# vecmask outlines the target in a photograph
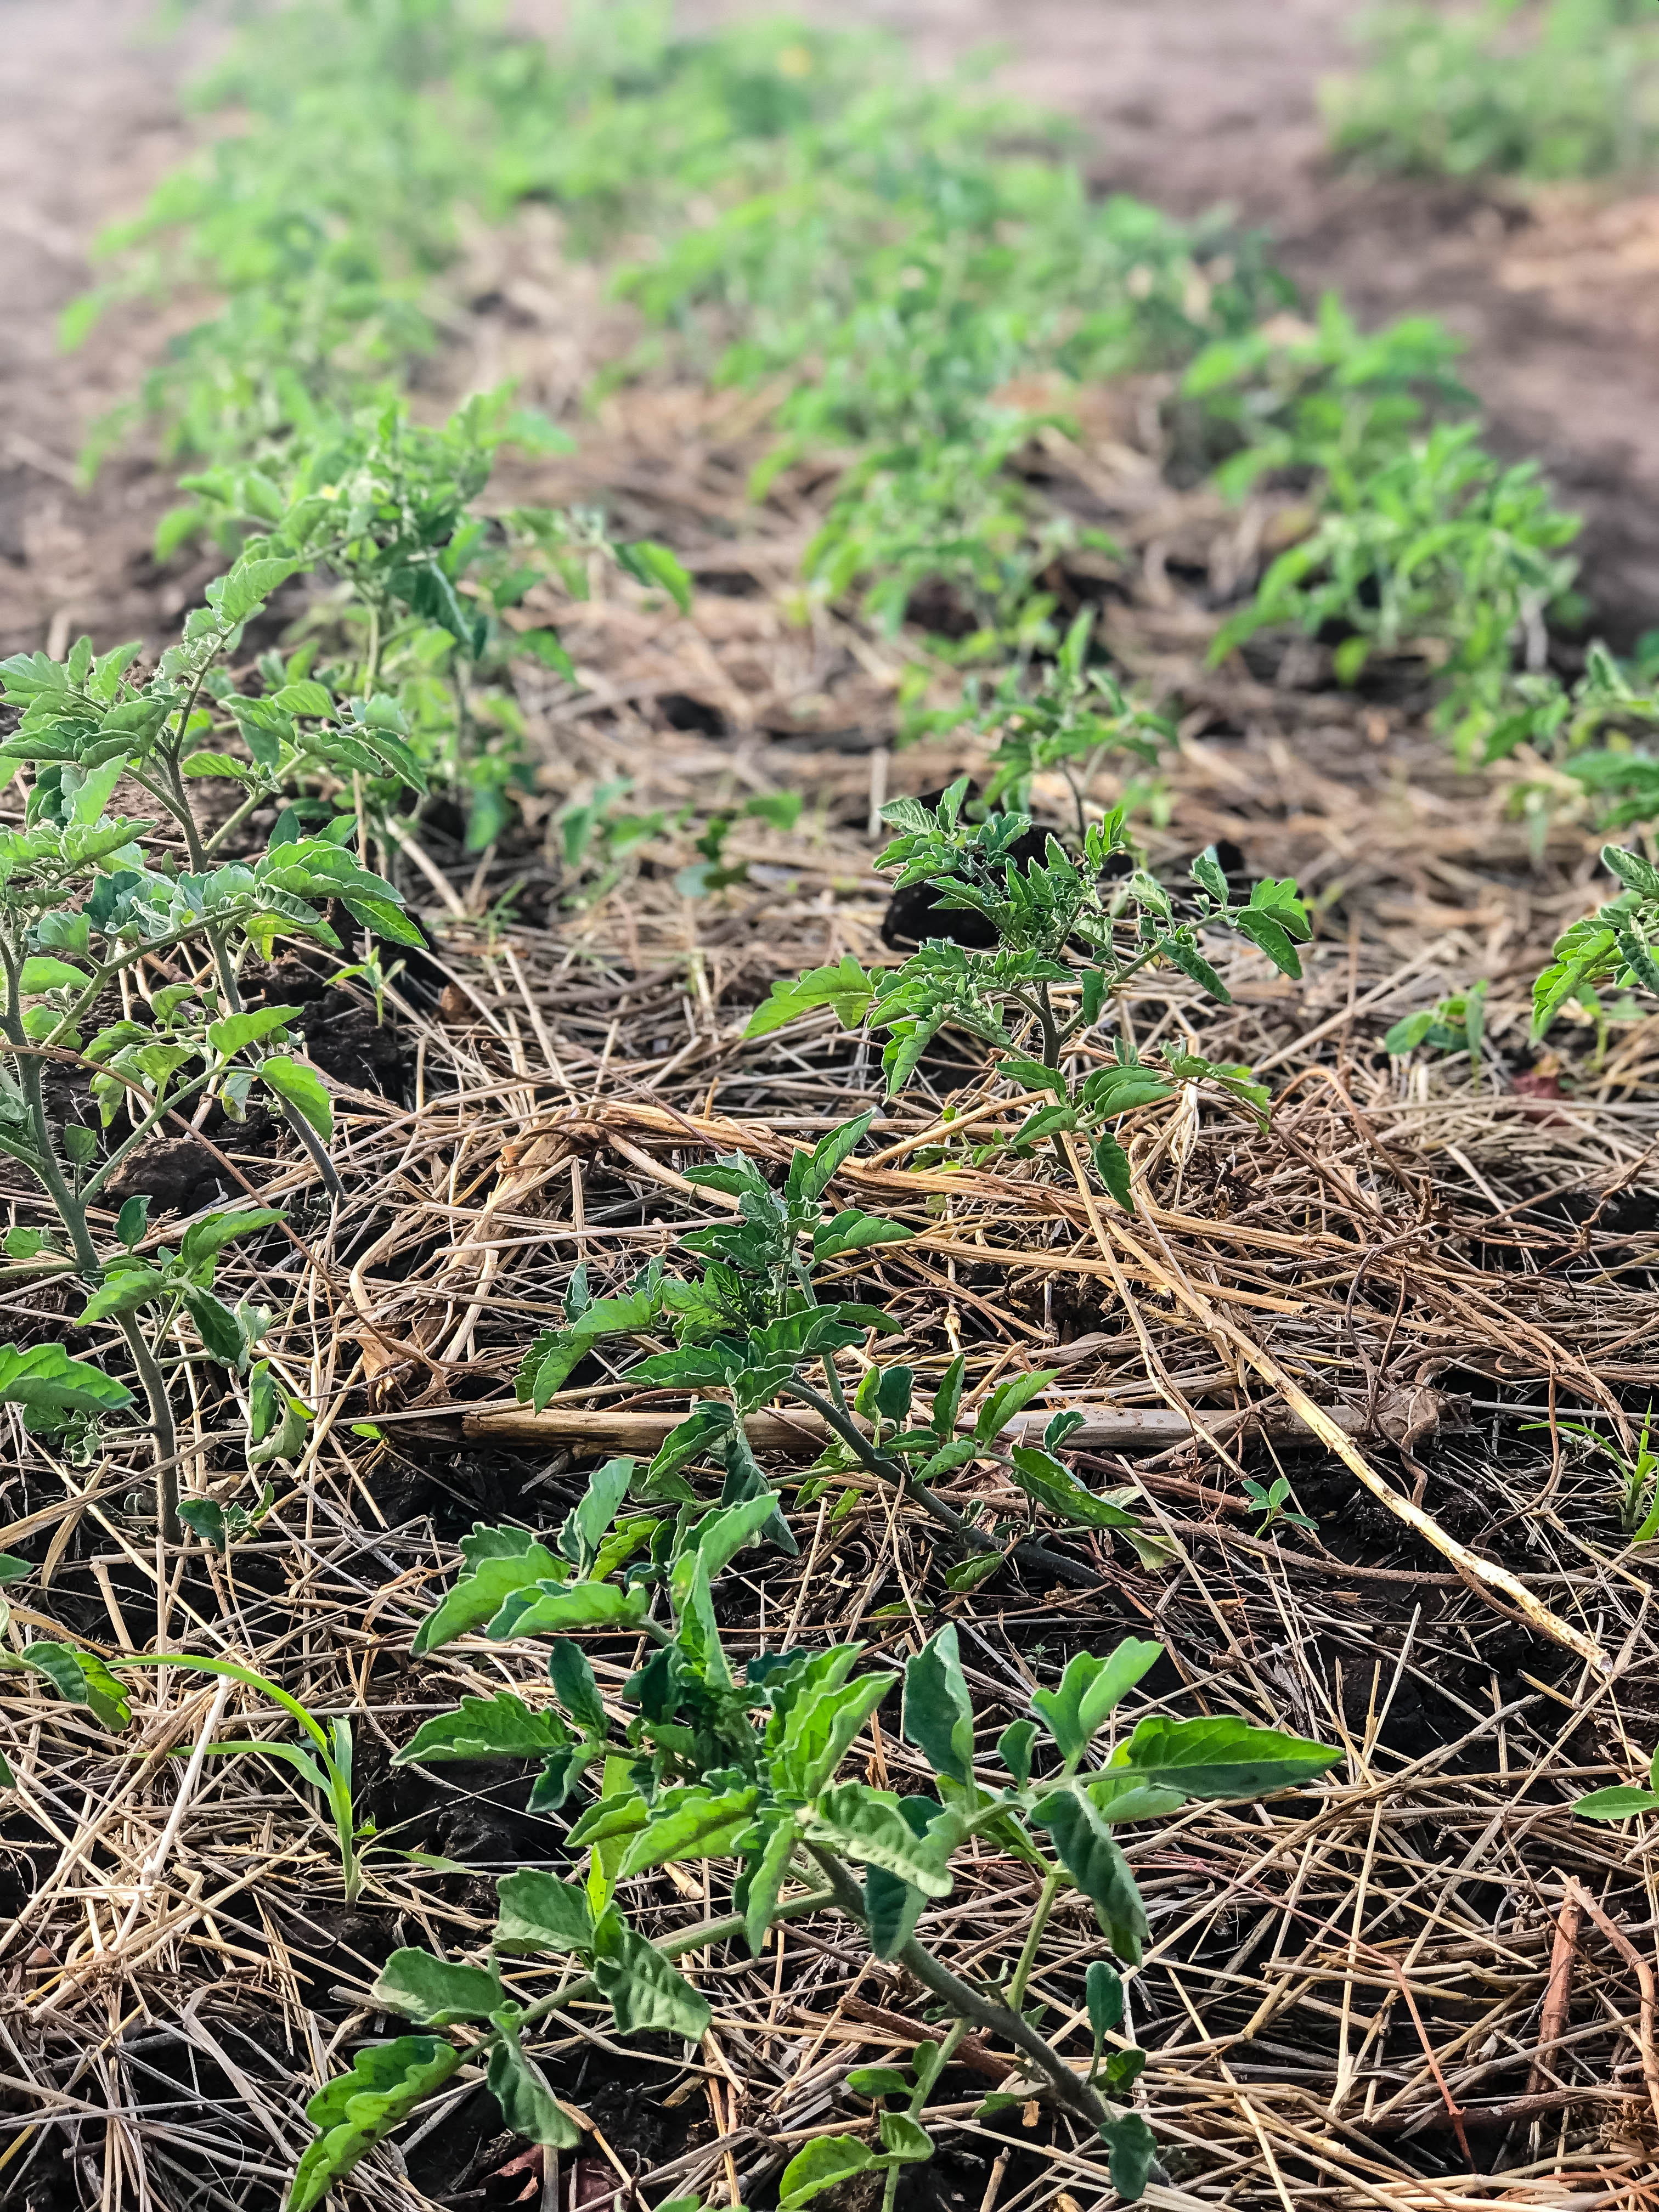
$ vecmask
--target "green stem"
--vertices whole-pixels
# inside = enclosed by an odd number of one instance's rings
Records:
[[[263,787],[255,790],[236,808],[225,822],[203,845],[204,856],[210,857],[272,793]]]
[[[1001,1547],[916,1478],[897,1461],[875,1449],[846,1413],[844,1397],[840,1408],[798,1377],[782,1384],[783,1395],[792,1396],[817,1413],[871,1473],[918,1504],[962,1547],[983,1556],[1000,1552]],[[1030,1540],[1015,1546],[1013,1557],[1078,1588],[1099,1589],[1103,1584],[1097,1573]],[[834,1373],[827,1358],[823,1363],[827,1372]]]
[[[87,1227],[84,1201],[72,1190],[58,1164],[44,1097],[40,1059],[20,1054],[21,1080],[39,1157],[29,1164],[51,1200],[69,1237],[81,1276],[94,1288],[102,1279],[102,1264]],[[166,1545],[178,1545],[182,1534],[178,1516],[177,1439],[166,1380],[134,1315],[118,1316],[117,1322],[127,1344],[145,1395],[150,1417],[161,1537]]]
[[[331,1200],[337,1201],[343,1197],[343,1187],[323,1141],[298,1109],[278,1099],[279,1110],[318,1170]],[[210,926],[206,933],[228,1014],[245,1011],[234,967],[221,933]]]
[[[125,1139],[110,1152],[97,1170],[82,1188],[82,1203],[90,1203],[123,1163],[166,1117],[177,1115],[182,1106],[208,1086],[216,1071],[210,1071],[160,1097]]]
[[[963,2021],[1009,2043],[1033,2061],[1049,2081],[1059,2100],[1096,2128],[1111,2117],[1110,2109],[1087,2082],[1081,2079],[1025,2019],[995,2000],[986,1997],[955,1975],[912,1937],[896,1959]],[[809,1844],[808,1850],[829,1881],[837,1908],[863,1927],[862,1893],[838,1860],[822,1846]]]
[[[1041,980],[1037,986],[1037,1014],[1043,1040],[1044,1065],[1058,1072],[1061,1044],[1048,982]]]
[[[157,1498],[161,1540],[166,1547],[175,1547],[184,1540],[179,1514],[179,1480],[177,1438],[166,1381],[134,1313],[118,1316],[118,1325],[143,1385],[149,1410],[155,1445]]]
[[[689,1952],[730,1941],[745,1933],[746,1916],[734,1914],[708,1921],[658,1942],[652,1947],[671,1962]],[[591,1975],[585,1975],[523,2009],[517,2023],[520,2030],[571,2004],[597,1996],[597,1987]],[[817,1912],[838,1901],[833,1891],[824,1887],[780,1902],[773,1910],[771,1924]]]
[[[1048,1875],[1041,1890],[1030,1930],[1009,1987],[1008,2000],[1012,2010],[1021,2009],[1027,1984],[1032,1971],[1046,1923],[1065,1878],[1056,1870]]]
[[[908,2116],[919,2124],[928,2097],[968,2031],[965,2021],[958,2019],[952,2022],[943,2041],[938,2046],[939,2056],[927,2081],[919,2081],[908,2104]],[[888,2166],[884,2180],[882,2212],[892,2212],[902,2166],[896,2162]]]

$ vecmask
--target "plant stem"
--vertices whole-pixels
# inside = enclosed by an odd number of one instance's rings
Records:
[[[338,1201],[343,1195],[343,1188],[325,1145],[298,1109],[282,1100],[277,1101],[283,1116],[318,1169],[331,1199]],[[221,933],[210,927],[207,936],[228,1012],[235,1014],[244,1010],[235,969]]]
[[[1059,2100],[1096,2128],[1111,2117],[1110,2109],[1087,2082],[1082,2080],[1025,2019],[998,2002],[987,1998],[956,1976],[912,1937],[896,1957],[926,1988],[949,2005],[958,2018],[1005,2040],[1031,2059],[1048,2079]],[[860,1926],[865,1926],[860,1891],[838,1860],[823,1846],[809,1844],[807,1848],[830,1882],[836,1906]]]
[[[1008,1990],[1010,2007],[1018,2011],[1021,2008],[1030,1975],[1034,1966],[1041,1939],[1055,1899],[1062,1885],[1062,1876],[1054,1870],[1046,1877],[1037,1901],[1028,1935]]]
[[[783,1393],[810,1407],[854,1450],[868,1471],[914,1500],[963,1547],[981,1556],[1000,1553],[1001,1547],[888,1455],[879,1452],[858,1429],[850,1416],[798,1377],[782,1385]],[[1013,1558],[1079,1588],[1101,1589],[1102,1579],[1095,1571],[1032,1540],[1014,1546]]]
[[[134,1314],[122,1314],[117,1320],[143,1388],[151,1418],[156,1465],[156,1482],[161,1535],[163,1545],[171,1547],[182,1542],[183,1533],[179,1516],[179,1478],[176,1434],[166,1381]]]
[[[102,1266],[86,1224],[84,1203],[70,1188],[58,1161],[45,1103],[41,1060],[20,1054],[20,1073],[39,1158],[30,1164],[52,1200],[72,1244],[79,1273],[94,1289],[102,1279]],[[178,1474],[176,1435],[166,1380],[134,1315],[124,1314],[117,1318],[145,1393],[153,1439],[161,1533],[164,1545],[175,1546],[183,1539],[178,1516]]]
[[[689,1952],[726,1942],[745,1933],[745,1916],[735,1914],[705,1922],[656,1942],[653,1948],[671,1962]],[[521,2030],[573,2002],[598,1995],[592,1975],[585,1975],[523,2009],[517,2024]],[[838,1901],[832,1889],[817,1889],[781,1902],[774,1908],[771,1924],[816,1912]]]

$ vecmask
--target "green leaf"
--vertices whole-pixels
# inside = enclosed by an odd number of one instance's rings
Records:
[[[996,1747],[999,1757],[1018,1786],[1023,1788],[1029,1783],[1031,1765],[1031,1752],[1036,1732],[1036,1723],[1026,1718],[1011,1723],[999,1736]]]
[[[1038,1802],[1030,1816],[1035,1824],[1049,1829],[1060,1862],[1079,1888],[1093,1902],[1101,1926],[1118,1958],[1139,1966],[1149,1926],[1136,1884],[1125,1856],[1089,1799],[1079,1790],[1066,1789],[1051,1793]]]
[[[917,1232],[902,1224],[850,1208],[836,1214],[829,1223],[819,1225],[813,1232],[813,1258],[815,1265],[822,1265],[850,1251],[907,1240]]]
[[[62,1346],[46,1342],[23,1350],[15,1345],[0,1347],[0,1403],[15,1403],[36,1411],[94,1414],[119,1411],[132,1404],[132,1394],[124,1384],[88,1364],[72,1359]]]
[[[851,2136],[818,2137],[806,2144],[787,2165],[780,2182],[779,2212],[793,2212],[824,2191],[836,2186],[869,2169],[876,2162],[873,2154],[861,2142]]]
[[[954,1594],[962,1594],[972,1591],[1006,1564],[1003,1553],[993,1552],[971,1557],[947,1569],[945,1579],[947,1589]]]
[[[745,1937],[752,1957],[760,1957],[783,1881],[787,1875],[798,1833],[793,1816],[787,1814],[775,1822],[757,1861],[752,1862],[744,1899]]]
[[[847,2077],[846,2087],[854,2094],[869,2098],[892,2095],[910,2096],[914,2085],[908,2075],[890,2065],[854,2069]]]
[[[334,702],[325,686],[312,678],[287,684],[271,696],[272,704],[291,715],[313,719],[331,719],[334,712]]]
[[[1097,1959],[1091,1962],[1085,1973],[1085,2000],[1093,2041],[1093,2053],[1097,2063],[1100,2057],[1107,2033],[1121,2025],[1126,2009],[1123,1979],[1108,1961]]]
[[[1136,2201],[1144,2194],[1156,2157],[1157,2141],[1150,2126],[1138,2112],[1127,2112],[1101,2124],[1097,2132],[1109,2151],[1109,2163],[1113,2188],[1127,2201]]]
[[[567,1836],[567,1845],[572,1850],[634,1835],[644,1828],[650,1817],[650,1804],[637,1789],[629,1788],[602,1795],[582,1815]],[[612,1764],[627,1765],[629,1762],[606,1760],[607,1778]],[[621,1851],[615,1853],[616,1864],[620,1864]]]
[[[1115,1135],[1103,1131],[1096,1139],[1092,1147],[1092,1156],[1103,1183],[1109,1194],[1124,1211],[1133,1213],[1132,1167],[1128,1154]]]
[[[575,663],[555,631],[546,627],[538,627],[513,633],[510,641],[512,651],[516,653],[528,653],[574,684],[580,680]]]
[[[1606,1788],[1582,1797],[1574,1802],[1571,1810],[1580,1817],[1600,1820],[1615,1820],[1659,1810],[1659,1793],[1637,1787],[1622,1785]]]
[[[301,1010],[295,1006],[278,1005],[234,1014],[210,1024],[206,1030],[209,1042],[217,1053],[228,1059],[246,1046],[299,1019]]]
[[[327,1090],[314,1068],[285,1055],[265,1058],[258,1066],[258,1074],[279,1097],[326,1140],[331,1139],[333,1129],[333,1110]]]
[[[491,1698],[464,1697],[458,1711],[430,1717],[422,1722],[409,1742],[393,1753],[393,1765],[499,1758],[533,1758],[562,1746],[567,1740],[565,1729],[556,1715],[534,1713],[516,1694],[501,1691]]]
[[[430,2037],[407,2036],[359,2051],[351,2073],[330,2081],[307,2104],[307,2117],[320,2132],[301,2156],[286,2201],[285,2212],[312,2212],[374,2145],[385,2138],[461,2066],[463,2054],[447,2041]]]
[[[1088,1490],[1075,1475],[1050,1454],[1036,1447],[1016,1445],[1011,1449],[1010,1458],[1015,1480],[1022,1489],[1062,1520],[1103,1529],[1134,1529],[1139,1527],[1138,1517]]]
[[[540,2072],[514,2042],[503,2040],[496,2045],[489,2061],[486,2081],[500,2107],[502,2121],[510,2132],[531,2142],[563,2150],[574,2149],[582,2141],[582,2132],[558,2105]]]
[[[696,2042],[707,2032],[712,2015],[705,2000],[653,1947],[625,1924],[612,1905],[596,1924],[592,1972],[595,1984],[611,2003],[619,2033],[653,2031],[677,2033]]]
[[[1329,1746],[1253,1726],[1231,1716],[1179,1720],[1158,1714],[1143,1718],[1127,1743],[1120,1746],[1105,1772],[1109,1778],[1125,1777],[1180,1791],[1188,1799],[1210,1800],[1257,1797],[1308,1781],[1332,1766],[1342,1754]]]
[[[1218,1002],[1224,1005],[1232,1005],[1231,995],[1218,974],[1191,940],[1178,932],[1159,941],[1160,951]]]
[[[66,1703],[88,1708],[105,1727],[113,1730],[125,1727],[131,1719],[131,1705],[124,1686],[99,1658],[62,1642],[38,1641],[28,1644],[21,1655],[21,1663],[49,1679]]]
[[[25,995],[37,995],[56,990],[83,991],[89,984],[92,979],[82,971],[64,962],[48,956],[35,955],[24,959],[20,975],[20,988]]]
[[[906,1739],[921,1749],[934,1770],[965,1784],[972,1781],[974,1734],[972,1702],[961,1667],[957,1626],[948,1622],[908,1661],[905,1668],[902,1730]]]
[[[149,1200],[148,1194],[141,1194],[125,1200],[118,1216],[115,1232],[118,1242],[130,1250],[141,1242],[147,1230]]]
[[[612,1458],[592,1472],[581,1498],[568,1516],[556,1539],[559,1553],[584,1574],[592,1568],[605,1536],[627,1494],[635,1463],[629,1458]]]
[[[1069,1104],[1057,1104],[1041,1109],[1032,1114],[1021,1127],[1012,1139],[1017,1148],[1027,1149],[1055,1134],[1076,1130],[1079,1125],[1077,1111]]]
[[[844,954],[837,966],[811,969],[795,979],[775,981],[769,998],[753,1014],[744,1033],[746,1040],[768,1035],[820,1006],[831,1006],[844,1029],[854,1029],[863,1021],[874,993],[874,977],[866,975],[850,954]]]
[[[498,1613],[506,1598],[514,1591],[538,1586],[545,1579],[557,1579],[567,1571],[566,1565],[523,1530],[485,1530],[480,1526],[463,1546],[464,1553],[471,1542],[472,1571],[463,1577],[417,1627],[411,1648],[416,1656],[435,1650],[476,1628]],[[483,1543],[491,1540],[501,1543],[513,1539],[521,1548],[515,1550],[484,1551]]]
[[[866,1133],[875,1116],[872,1109],[826,1133],[811,1151],[797,1150],[790,1162],[787,1187],[790,1194],[806,1200],[818,1200]],[[832,974],[839,971],[817,970],[816,975]]]
[[[215,1258],[228,1242],[282,1222],[286,1218],[282,1209],[264,1207],[231,1212],[212,1212],[189,1224],[181,1241],[179,1259],[185,1268],[198,1271],[207,1261]]]
[[[1615,930],[1585,924],[1557,941],[1556,959],[1534,980],[1532,1035],[1534,1040],[1544,1036],[1559,1009],[1577,994],[1580,985],[1599,975],[1618,947]]]
[[[545,1872],[524,1869],[498,1881],[499,1919],[492,1946],[499,1953],[516,1954],[543,1951],[586,1953],[592,1942],[593,1923],[588,1899],[580,1887],[562,1882]]]
[[[441,2027],[459,2022],[487,2019],[507,2001],[495,1970],[444,1962],[422,1949],[403,1948],[392,1952],[371,1989],[368,2000],[373,2008],[404,2013],[424,2026]]]
[[[629,1844],[617,1873],[619,1881],[660,1863],[691,1862],[731,1856],[736,1851],[739,1839],[751,1828],[758,1792],[753,1787],[718,1794],[694,1787],[669,1810],[657,1813]]]
[[[570,1640],[560,1638],[552,1644],[548,1657],[548,1673],[559,1703],[585,1730],[602,1737],[608,1728],[606,1717],[590,1662],[580,1646]]]
[[[280,585],[295,574],[302,564],[297,560],[249,556],[238,562],[226,577],[217,580],[219,589],[210,584],[206,595],[225,623],[234,626],[244,623]]]
[[[223,1508],[211,1498],[198,1497],[181,1500],[178,1509],[179,1519],[200,1540],[224,1557],[228,1550],[230,1526]]]
[[[1125,1694],[1149,1671],[1164,1652],[1163,1644],[1128,1638],[1119,1644],[1108,1657],[1078,1653],[1068,1663],[1056,1691],[1035,1691],[1030,1704],[1043,1719],[1062,1754],[1069,1760],[1078,1757]]]
[[[17,1261],[27,1261],[52,1249],[51,1237],[46,1232],[20,1226],[15,1226],[7,1232],[3,1241],[3,1250],[7,1257]]]
[[[690,611],[692,586],[690,575],[675,555],[666,547],[651,539],[617,544],[613,549],[619,565],[640,582],[666,590],[683,615]]]
[[[93,1293],[76,1319],[80,1326],[136,1311],[167,1293],[168,1286],[165,1275],[151,1267],[122,1267],[112,1272],[100,1289]]]
[[[769,1489],[757,1496],[708,1514],[696,1526],[672,1571],[670,1589],[677,1610],[683,1610],[688,1600],[692,1577],[700,1562],[710,1582],[747,1546],[757,1540],[777,1510],[776,1495]]]
[[[981,1403],[975,1424],[974,1440],[981,1445],[992,1443],[1032,1398],[1037,1396],[1054,1381],[1058,1370],[1036,1370],[996,1387]]]
[[[872,1674],[848,1684],[832,1679],[821,1682],[793,1705],[787,1717],[781,1748],[771,1766],[775,1787],[789,1794],[811,1798],[830,1779],[872,1711],[879,1705],[897,1678],[889,1674]]]
[[[883,1867],[870,1863],[865,1869],[865,1914],[871,1947],[875,1957],[884,1961],[896,1959],[912,1936],[927,1899],[920,1889]],[[910,1795],[897,1801],[900,1814],[915,1835],[922,1838],[940,1809],[935,1800]]]
[[[0,1585],[25,1577],[35,1571],[33,1564],[17,1555],[0,1553]]]
[[[807,1835],[860,1863],[883,1868],[933,1899],[949,1895],[953,1885],[948,1864],[949,1849],[955,1835],[955,1824],[949,1814],[940,1814],[926,1838],[918,1838],[899,1810],[896,1801],[882,1797],[854,1781],[824,1790],[809,1809]]]
[[[632,1625],[643,1619],[649,1610],[651,1593],[646,1587],[627,1591],[612,1583],[580,1582],[564,1585],[550,1582],[539,1585],[536,1593],[513,1592],[485,1628],[485,1634],[494,1641],[505,1641],[550,1632],[567,1632],[583,1628]]]
[[[218,1364],[234,1369],[239,1367],[246,1346],[236,1316],[208,1290],[192,1288],[183,1292],[183,1303],[195,1323],[205,1350]]]
[[[1608,843],[1601,848],[1600,856],[1604,866],[1621,881],[1628,890],[1635,891],[1644,900],[1659,900],[1659,872],[1640,854]]]
[[[907,2113],[883,2111],[878,2122],[879,2137],[890,2163],[899,2164],[924,2161],[933,2157],[934,2142],[919,2123]]]
[[[943,1443],[948,1443],[954,1435],[966,1368],[965,1356],[959,1354],[954,1357],[944,1372],[933,1400],[930,1425],[935,1437]]]

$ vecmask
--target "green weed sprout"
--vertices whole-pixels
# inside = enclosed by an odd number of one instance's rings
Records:
[[[1257,1535],[1264,1534],[1280,1520],[1316,1534],[1317,1521],[1285,1504],[1292,1494],[1288,1477],[1279,1475],[1268,1488],[1248,1477],[1243,1480],[1243,1490],[1250,1506],[1263,1516],[1257,1527]]]
[[[1432,1008],[1416,1010],[1393,1024],[1382,1037],[1383,1050],[1392,1057],[1404,1057],[1420,1047],[1447,1052],[1466,1052],[1474,1079],[1480,1079],[1487,983],[1483,978],[1464,992],[1439,1000]]]
[[[1619,1508],[1620,1525],[1632,1544],[1648,1543],[1659,1537],[1659,1491],[1655,1480],[1659,1474],[1659,1455],[1650,1447],[1653,1409],[1648,1409],[1634,1457],[1628,1456],[1613,1441],[1586,1424],[1558,1419],[1555,1428],[1581,1438],[1612,1463],[1620,1479]],[[1529,1430],[1548,1429],[1548,1423],[1525,1424]]]
[[[51,1682],[66,1703],[88,1710],[107,1729],[126,1727],[132,1714],[121,1674],[133,1668],[168,1667],[240,1682],[270,1698],[298,1722],[313,1747],[254,1740],[218,1741],[205,1747],[210,1755],[253,1753],[283,1759],[320,1794],[338,1846],[346,1903],[355,1902],[362,1889],[362,1875],[352,1806],[352,1732],[349,1720],[337,1715],[325,1723],[279,1685],[236,1662],[179,1653],[120,1655],[117,1671],[65,1641],[37,1639],[15,1656],[0,1651],[0,1670],[37,1672]],[[0,1601],[0,1627],[4,1626],[5,1606]]]
[[[1143,2117],[1079,2075],[1042,2034],[1025,1996],[1054,1904],[1072,1887],[1089,1897],[1115,1958],[1136,1965],[1149,1929],[1115,1828],[1200,1800],[1252,1799],[1313,1780],[1339,1756],[1329,1747],[1232,1719],[1145,1716],[1099,1765],[1092,1747],[1121,1701],[1162,1655],[1160,1644],[1127,1641],[1104,1658],[1081,1654],[1000,1737],[986,1779],[953,1625],[940,1630],[905,1666],[901,1728],[933,1773],[932,1792],[902,1797],[843,1776],[872,1715],[900,1684],[894,1672],[857,1672],[862,1645],[756,1654],[738,1677],[723,1648],[711,1592],[726,1567],[781,1525],[770,1490],[713,1507],[681,1506],[646,1560],[621,1564],[611,1526],[634,1473],[625,1460],[600,1468],[551,1547],[523,1529],[477,1528],[464,1545],[464,1572],[416,1633],[417,1652],[480,1631],[497,1647],[545,1637],[556,1711],[504,1691],[423,1722],[398,1761],[541,1757],[532,1809],[557,1813],[590,1771],[602,1777],[565,1839],[588,1863],[580,1881],[526,1869],[498,1881],[499,1915],[484,1964],[450,1962],[416,1948],[392,1953],[370,2001],[407,2019],[415,2033],[360,2052],[351,2075],[324,2089],[310,2108],[318,2136],[301,2155],[288,2212],[308,2212],[362,2154],[453,2074],[463,2053],[441,2031],[464,2024],[509,2127],[537,2142],[569,2149],[580,2136],[525,2044],[548,2015],[583,1997],[607,2000],[619,2035],[649,2030],[698,2040],[711,2020],[707,1999],[672,1963],[688,1951],[737,1939],[758,1956],[775,1923],[809,1911],[838,1911],[878,1958],[901,1963],[952,2016],[942,2039],[920,2042],[908,2069],[869,2069],[852,2087],[903,2106],[881,2112],[875,2151],[855,2135],[817,2139],[784,2170],[781,2202],[793,2208],[853,2172],[923,2161],[935,2145],[918,2115],[968,2027],[1011,2045],[1032,2082],[1100,2133],[1120,2194],[1138,2197],[1155,2169],[1155,2142]],[[928,1905],[951,1893],[951,1859],[979,1836],[1024,1861],[1041,1879],[1031,1927],[1013,1976],[1003,1988],[958,1978],[917,1936]],[[622,1886],[655,1868],[733,1863],[730,1911],[658,1944],[641,1937],[623,1911]],[[610,1711],[575,1636],[606,1628],[653,1648]],[[1127,2094],[1140,2054],[1118,2050],[1106,2069],[1107,2088]],[[1111,2018],[1105,1975],[1091,1977],[1091,2016]],[[532,1994],[548,1954],[562,1962],[554,1990]]]

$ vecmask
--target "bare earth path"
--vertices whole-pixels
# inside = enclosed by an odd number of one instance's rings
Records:
[[[42,646],[53,627],[143,628],[161,612],[145,552],[157,508],[167,502],[167,483],[155,471],[113,465],[90,498],[76,489],[73,464],[90,422],[132,388],[136,366],[113,331],[73,356],[60,351],[55,331],[60,311],[88,284],[88,241],[108,222],[129,214],[185,147],[175,94],[179,57],[173,47],[142,40],[153,9],[145,0],[0,0],[0,653]]]

